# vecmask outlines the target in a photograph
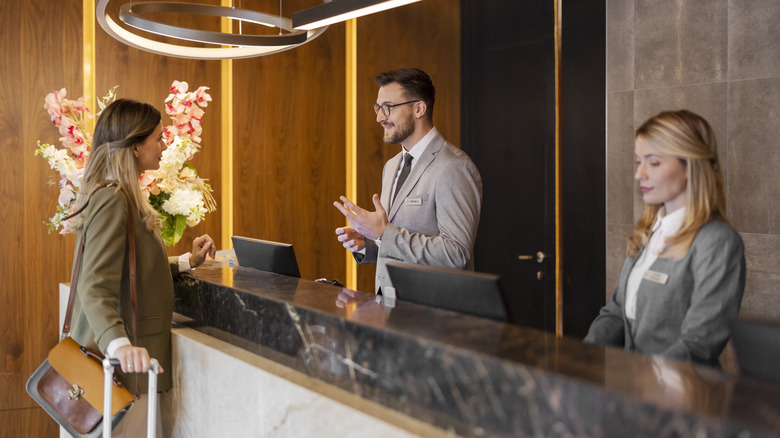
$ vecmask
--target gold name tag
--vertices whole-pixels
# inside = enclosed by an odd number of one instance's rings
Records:
[[[650,281],[661,284],[666,284],[666,283],[670,275],[650,270],[648,270],[644,273],[643,278]]]
[[[422,198],[418,197],[419,198],[408,198],[404,200],[404,205],[409,206],[418,206],[422,205]]]

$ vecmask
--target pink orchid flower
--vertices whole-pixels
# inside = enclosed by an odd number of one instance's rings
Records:
[[[66,205],[75,199],[76,195],[71,185],[66,185],[61,188],[59,197],[58,198],[58,203],[61,205]]]
[[[79,178],[82,175],[88,158],[89,156],[89,152],[90,151],[86,150],[85,151],[81,153],[74,156],[74,160],[79,173],[78,174]]]
[[[62,117],[63,107],[62,102],[66,95],[66,90],[67,89],[63,88],[58,91],[55,90],[48,94],[45,98],[44,108],[47,110],[51,117],[52,123]]]
[[[181,107],[179,103],[178,99],[174,98],[170,103],[166,103],[165,108],[166,114],[171,115],[175,115],[181,112]]]
[[[157,173],[153,171],[147,171],[143,172],[139,178],[139,184],[142,190],[146,189],[147,187],[155,181],[157,177]]]
[[[163,129],[163,137],[167,146],[171,145],[175,139],[175,134],[176,136],[175,130],[173,126],[165,126]]]
[[[200,86],[194,93],[194,98],[198,105],[202,107],[207,107],[209,101],[213,101],[211,97],[206,91],[210,87]]]
[[[170,89],[171,93],[176,94],[182,94],[187,92],[188,90],[188,83],[185,81],[180,81],[174,80]]]
[[[197,106],[192,106],[189,112],[189,116],[193,118],[198,118],[196,119],[202,120],[203,115],[206,114],[204,110]]]
[[[64,136],[68,136],[72,135],[72,131],[71,128],[73,125],[72,121],[69,119],[64,117],[60,119],[60,123],[57,126],[60,135]]]
[[[181,96],[187,92],[188,88],[188,82],[174,80],[170,88],[170,93],[164,102],[167,102],[177,96],[181,97]]]
[[[175,125],[179,126],[189,124],[191,117],[187,114],[185,113],[181,113],[176,115],[171,119],[173,120]]]
[[[73,111],[84,113],[85,116],[90,118],[94,117],[90,113],[90,111],[85,102],[85,99],[82,95],[78,100],[74,101],[73,100],[69,101],[70,106]]]

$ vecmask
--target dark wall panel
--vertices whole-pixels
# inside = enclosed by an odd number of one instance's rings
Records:
[[[606,132],[605,125],[606,103],[606,3],[571,1],[563,1],[562,14],[561,109],[562,190],[563,266],[563,333],[582,338],[604,302],[606,245]]]
[[[469,153],[482,174],[484,198],[482,213],[475,251],[475,270],[499,274],[508,297],[509,311],[516,323],[552,331],[554,327],[555,286],[554,157],[555,101],[553,1],[513,2],[483,2],[476,0],[463,0],[463,84],[462,130],[464,150]],[[519,255],[533,255],[540,251],[547,255],[543,262],[517,260]]]
[[[553,331],[555,321],[555,109],[555,1],[495,2],[463,0],[463,73],[463,146],[481,170],[484,182],[484,202],[476,250],[476,270],[500,274],[509,296],[510,311],[518,323]],[[603,302],[605,234],[605,86],[605,6],[602,2],[560,1],[562,28],[560,75],[561,221],[563,292],[562,301],[564,334],[582,336]],[[532,255],[541,250],[547,256],[542,263],[518,261],[517,255]]]

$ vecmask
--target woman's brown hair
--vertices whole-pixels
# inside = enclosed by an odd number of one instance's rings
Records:
[[[118,99],[107,106],[100,115],[96,125],[90,153],[76,203],[77,208],[83,205],[92,191],[104,182],[113,181],[127,194],[137,207],[146,229],[150,231],[161,229],[159,214],[151,205],[141,190],[139,183],[139,173],[133,151],[133,146],[144,142],[154,131],[161,121],[161,113],[153,105],[128,99]],[[79,217],[74,226],[77,230],[83,225]]]

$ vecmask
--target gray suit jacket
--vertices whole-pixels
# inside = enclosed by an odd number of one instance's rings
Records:
[[[745,263],[743,242],[736,230],[721,221],[714,221],[702,227],[696,236],[690,249],[683,259],[675,261],[659,257],[650,268],[651,271],[668,275],[665,284],[645,278],[640,283],[637,299],[637,314],[632,326],[624,314],[624,306],[628,277],[638,257],[626,259],[620,277],[619,283],[611,299],[593,322],[584,341],[605,346],[617,346],[644,354],[655,355],[718,367],[718,359],[730,336],[730,323],[738,315],[745,284]]]
[[[403,184],[393,205],[389,206],[395,173],[399,167],[402,154],[398,154],[386,163],[383,170],[381,202],[388,213],[389,222],[383,234],[379,248],[372,240],[366,240],[366,255],[354,254],[358,263],[377,262],[375,289],[391,285],[386,266],[387,261],[398,261],[442,267],[474,270],[473,251],[481,209],[482,187],[481,177],[475,165],[464,152],[446,141],[439,133],[431,141]]]

